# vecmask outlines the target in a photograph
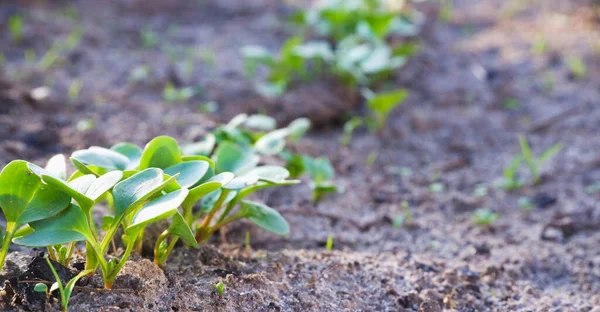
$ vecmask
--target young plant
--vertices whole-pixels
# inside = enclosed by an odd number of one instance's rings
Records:
[[[197,92],[194,87],[188,87],[178,88],[174,87],[172,83],[167,83],[163,91],[163,97],[166,102],[173,103],[180,102],[184,102],[195,96]]]
[[[384,127],[391,112],[408,97],[408,91],[403,89],[395,90],[394,91],[375,94],[370,91],[366,92],[367,105],[371,110],[371,118],[368,124],[370,129],[373,131],[380,130]]]
[[[22,40],[23,34],[23,25],[24,25],[22,17],[19,15],[12,15],[8,20],[8,27],[10,32],[11,38],[14,42],[19,42]]]
[[[581,58],[574,56],[570,56],[566,58],[566,64],[574,78],[577,79],[584,79],[587,74],[587,68],[585,64]]]
[[[332,251],[333,249],[333,235],[329,235],[326,242],[326,250],[328,251]]]
[[[533,154],[533,153],[525,136],[523,135],[519,135],[519,142],[521,149],[521,155],[523,160],[527,166],[529,170],[532,182],[533,185],[537,184],[540,180],[540,172],[543,165],[549,160],[561,151],[564,146],[562,143],[558,143],[549,148],[545,151],[537,158]]]
[[[225,285],[221,279],[220,278],[218,283],[213,285],[216,290],[218,293],[219,297],[219,301],[222,301],[224,293],[225,287]]]
[[[353,117],[344,124],[343,131],[343,135],[340,140],[340,144],[343,146],[347,146],[351,143],[353,134],[354,131],[363,124],[362,118],[358,117]]]
[[[474,224],[480,226],[488,227],[493,225],[500,216],[498,213],[496,213],[489,209],[483,208],[477,210],[473,213],[471,217]]]
[[[402,201],[401,207],[402,207],[403,214],[399,215],[394,218],[392,223],[394,228],[398,228],[404,224],[411,224],[412,222],[412,215],[410,211],[409,205],[407,201]]]
[[[157,46],[159,42],[159,35],[147,27],[140,31],[140,39],[144,48],[152,48]]]
[[[77,282],[82,278],[93,272],[93,270],[85,270],[81,272],[67,282],[67,284],[63,286],[62,280],[60,278],[56,270],[52,264],[49,258],[46,258],[47,263],[54,276],[55,280],[50,289],[46,291],[48,298],[53,291],[58,290],[60,295],[61,300],[62,312],[68,312],[68,306],[72,292]],[[34,288],[35,291],[44,290],[48,288],[46,284],[36,284]],[[44,285],[45,287],[37,285]]]

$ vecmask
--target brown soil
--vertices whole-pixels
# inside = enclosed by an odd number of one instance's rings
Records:
[[[70,306],[73,311],[195,311],[214,310],[245,311],[442,311],[600,311],[600,230],[599,194],[585,189],[600,180],[600,142],[598,138],[600,86],[600,19],[592,1],[456,1],[451,21],[445,24],[429,13],[421,53],[396,75],[395,84],[410,89],[411,97],[392,116],[385,131],[379,135],[358,132],[349,148],[338,146],[340,127],[317,129],[297,147],[301,153],[329,156],[337,171],[336,181],[346,189],[344,194],[330,196],[313,206],[307,185],[262,193],[261,199],[284,214],[293,229],[288,237],[276,237],[245,223],[232,225],[226,234],[198,250],[178,249],[164,271],[139,256],[128,262],[113,291],[101,291],[97,278],[74,293]],[[154,136],[166,133],[182,141],[196,140],[212,126],[238,112],[258,110],[261,102],[244,76],[239,48],[246,44],[262,44],[274,50],[288,36],[283,21],[290,8],[277,1],[77,1],[78,20],[65,15],[66,2],[34,2],[7,1],[0,6],[0,47],[6,59],[0,84],[0,166],[17,157],[42,163],[56,152],[66,153],[91,145],[110,145],[124,140],[142,144]],[[564,150],[545,167],[541,184],[509,193],[492,186],[518,150],[517,133],[525,133],[537,155],[558,141],[566,144]],[[23,60],[24,49],[34,49],[39,59],[57,38],[63,38],[77,25],[86,28],[82,42],[66,56],[64,64],[42,72]],[[211,56],[200,56],[189,78],[180,67],[172,65],[161,47],[197,47]],[[342,99],[348,94],[317,83],[287,102],[299,105],[308,100],[325,109],[333,94]],[[202,91],[184,104],[163,103],[162,90],[167,82],[184,86],[202,86]],[[21,43],[12,43],[4,23],[15,11],[25,15],[25,33]],[[470,216],[477,208],[488,208],[502,215],[492,227],[474,226]],[[13,277],[24,271],[29,257],[13,252],[2,276]],[[149,63],[153,69],[146,82],[134,84],[128,80],[131,69]],[[587,75],[580,80],[570,73],[567,58],[577,55],[586,63]],[[138,32],[146,27],[158,33],[158,47],[143,48]],[[50,98],[43,102],[32,101],[29,90],[53,82]],[[409,202],[412,224],[395,228],[391,221],[402,213],[401,201]],[[78,100],[68,100],[67,89],[76,78],[84,84]],[[200,112],[199,103],[220,100],[220,110],[211,116]],[[548,47],[542,54],[531,53],[535,37],[546,39]],[[525,213],[517,204],[521,196],[531,197],[534,209]],[[82,119],[94,119],[96,128],[80,132],[76,124]],[[243,249],[244,233],[250,231],[253,251],[247,256]],[[212,285],[222,277],[227,287],[221,300]],[[334,235],[334,252],[324,251],[328,235]],[[379,156],[371,168],[364,164],[372,150]],[[282,121],[289,118],[286,107],[273,110]],[[444,191],[435,193],[429,190],[431,183],[442,183]],[[412,176],[398,175],[398,167],[411,168]],[[483,197],[473,192],[483,185],[488,189]],[[264,100],[264,108],[275,108]]]

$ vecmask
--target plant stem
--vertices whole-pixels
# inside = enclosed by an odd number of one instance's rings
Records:
[[[197,231],[196,235],[196,239],[199,243],[200,242],[204,240],[205,232],[208,232],[208,228],[212,219],[227,197],[230,191],[225,189],[224,189],[221,194],[219,198],[209,213],[204,219]]]
[[[208,239],[213,233],[224,226],[237,220],[242,219],[242,217],[237,215],[234,215],[234,216],[219,222],[212,227],[208,231],[205,236],[204,236],[202,241],[198,241],[198,243],[201,243]]]
[[[164,230],[159,236],[156,241],[154,249],[154,263],[158,265],[162,264],[161,263],[161,257],[162,255],[160,253],[160,246],[164,240],[168,237],[169,233],[169,231],[168,230]]]
[[[2,270],[6,257],[8,253],[12,238],[16,230],[16,223],[14,222],[7,222],[6,230],[0,251],[0,271]]]
[[[117,275],[124,265],[128,259],[135,245],[136,239],[132,238],[128,241],[126,249],[124,253],[118,263],[105,278],[104,281],[104,288],[107,289],[112,289],[112,286],[115,279]]]

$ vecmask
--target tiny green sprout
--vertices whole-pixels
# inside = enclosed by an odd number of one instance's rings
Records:
[[[163,91],[163,97],[165,101],[170,103],[177,102],[184,102],[195,96],[197,92],[194,87],[188,87],[178,88],[174,87],[172,83],[167,83]]]
[[[23,30],[24,26],[23,19],[20,15],[14,15],[8,18],[8,27],[10,32],[11,38],[14,42],[18,42],[22,40],[23,34]]]
[[[372,124],[370,127],[372,131],[380,130],[384,127],[391,112],[408,97],[408,91],[403,89],[399,89],[393,91],[376,94],[370,91],[365,91],[365,96],[367,99],[367,105],[372,111]]]
[[[443,192],[445,188],[444,184],[439,182],[436,182],[429,185],[429,191],[433,193],[439,193]]]
[[[393,226],[394,228],[398,228],[404,224],[411,224],[412,222],[412,216],[408,202],[404,200],[401,205],[403,212],[403,214],[397,216],[392,220]]]
[[[347,146],[351,143],[353,134],[356,129],[361,126],[362,126],[363,122],[362,118],[358,117],[355,116],[349,120],[344,124],[343,131],[343,135],[340,140],[340,144],[343,146]]]
[[[146,48],[152,48],[157,46],[159,42],[159,38],[157,33],[154,32],[147,27],[140,31],[140,38],[142,42],[143,47]]]
[[[324,157],[314,158],[307,156],[301,156],[301,165],[311,177],[312,179],[311,187],[313,191],[313,202],[315,203],[319,201],[326,193],[338,192],[341,190],[330,180],[334,178],[335,173],[329,159]]]
[[[439,20],[440,20],[446,23],[450,22],[452,19],[454,9],[453,8],[452,0],[440,0],[440,7],[438,15]]]
[[[45,294],[48,300],[51,294],[52,293],[50,293],[47,285],[43,283],[36,283],[34,286],[33,290],[36,292]]]
[[[219,282],[213,285],[214,287],[217,291],[219,296],[219,300],[222,300],[223,298],[224,293],[225,289],[225,285],[223,281],[220,279],[219,278]]]
[[[245,253],[246,255],[250,255],[251,249],[251,239],[250,232],[248,231],[246,231],[245,236]]]
[[[531,178],[534,185],[538,183],[540,179],[540,172],[543,165],[562,150],[564,146],[562,143],[558,143],[552,146],[545,151],[537,158],[533,154],[533,153],[525,136],[523,135],[519,135],[519,142],[521,149],[521,155],[523,160],[526,164],[529,169]]]
[[[472,221],[475,225],[488,227],[494,224],[496,221],[500,216],[498,213],[496,213],[489,209],[483,208],[477,210],[471,215]]]
[[[93,119],[87,118],[88,119],[83,119],[78,121],[76,125],[76,128],[78,132],[86,132],[91,130],[95,128],[95,122]]]
[[[518,199],[518,205],[522,210],[527,211],[533,210],[534,207],[529,197],[527,197],[523,196]]]
[[[517,99],[513,98],[508,98],[501,102],[504,109],[511,110],[515,110],[520,108],[521,104]]]
[[[136,67],[130,71],[129,76],[129,80],[133,82],[146,82],[148,81],[151,74],[152,68],[149,64],[144,64]]]
[[[532,46],[531,49],[531,53],[538,56],[541,55],[545,54],[547,51],[549,46],[548,41],[547,39],[540,35],[536,35],[533,40]]]
[[[334,244],[333,243],[333,239],[334,239],[333,235],[329,235],[326,242],[326,250],[328,251],[332,251],[333,249]]]
[[[93,272],[93,270],[84,270],[74,277],[63,286],[63,284],[56,270],[52,264],[49,258],[46,258],[47,263],[55,278],[55,282],[49,292],[51,292],[57,288],[58,288],[60,295],[61,299],[62,311],[67,312],[70,299],[72,293],[74,289],[77,282],[82,278]],[[40,284],[36,284],[36,288],[37,286]]]
[[[78,100],[82,86],[83,86],[81,80],[77,79],[71,83],[71,84],[68,89],[68,96],[71,103],[74,103]]]
[[[378,157],[378,155],[377,151],[372,151],[367,157],[365,161],[367,167],[372,167],[375,163]]]
[[[199,111],[203,113],[214,113],[218,111],[219,110],[219,106],[218,102],[214,101],[209,101],[205,103],[199,105]]]
[[[566,58],[566,64],[574,78],[577,79],[584,79],[587,74],[587,68],[585,64],[582,59],[576,56],[571,55]]]
[[[474,191],[473,190],[473,195],[477,197],[484,197],[488,195],[488,188],[485,184],[481,183],[476,185]]]

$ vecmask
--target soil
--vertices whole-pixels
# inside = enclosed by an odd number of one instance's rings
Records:
[[[82,0],[71,4],[65,1],[4,1],[0,8],[0,47],[5,58],[0,81],[0,166],[18,158],[42,164],[55,153],[66,153],[92,145],[105,146],[124,141],[142,144],[157,135],[168,134],[183,142],[198,140],[209,128],[239,112],[267,110],[283,121],[305,113],[323,126],[309,134],[296,148],[304,154],[329,156],[337,172],[335,180],[346,192],[329,196],[313,206],[307,184],[262,193],[260,199],[286,216],[292,229],[289,237],[274,236],[242,222],[199,249],[177,249],[165,269],[135,255],[115,283],[115,291],[103,291],[97,277],[75,290],[69,307],[74,311],[424,311],[600,311],[600,194],[589,187],[600,181],[600,108],[600,17],[593,1],[547,1],[455,0],[450,21],[438,20],[436,4],[419,4],[427,16],[420,53],[397,73],[392,84],[410,89],[410,98],[395,111],[382,134],[357,133],[348,149],[337,145],[342,129],[327,123],[354,107],[352,95],[327,82],[298,88],[280,107],[272,100],[261,99],[253,90],[253,82],[245,78],[239,47],[255,43],[275,50],[292,31],[283,23],[292,8],[276,0],[242,1],[151,1],[129,0],[96,1]],[[559,141],[566,147],[545,166],[540,184],[509,192],[492,186],[519,149],[517,134],[525,133],[536,155]],[[43,72],[23,59],[24,50],[33,49],[39,59],[52,45],[78,26],[86,30],[81,42],[56,66]],[[168,82],[178,86],[201,86],[197,95],[182,103],[165,103],[161,93]],[[174,65],[167,58],[166,47],[202,50],[189,76],[180,62]],[[2,278],[15,277],[26,271],[31,255],[11,252]],[[6,30],[6,19],[16,12],[25,16],[24,38],[15,44]],[[479,207],[501,214],[491,227],[474,226],[471,215]],[[147,63],[153,69],[143,83],[129,80],[130,71]],[[584,61],[587,73],[582,79],[571,73],[567,62],[572,56]],[[158,46],[144,48],[138,32],[149,28],[158,35]],[[403,213],[402,202],[408,202],[412,222],[396,228],[392,222]],[[49,97],[41,102],[30,91],[44,85],[52,86]],[[83,86],[77,99],[67,97],[67,90],[77,78]],[[218,101],[217,113],[203,113],[201,103]],[[522,196],[531,198],[533,209],[525,212],[517,203]],[[227,285],[222,299],[213,286],[221,278]],[[252,251],[244,251],[244,233],[250,232]],[[534,53],[537,38],[547,43],[545,51]],[[366,166],[366,160],[374,150],[378,154],[373,166]],[[328,236],[334,237],[334,251],[324,250]],[[94,121],[93,129],[83,129],[85,119]],[[3,309],[32,310],[26,304]],[[51,311],[59,307],[55,302],[41,307]],[[330,113],[330,107],[339,107],[340,113]],[[434,183],[443,190],[431,192]]]

